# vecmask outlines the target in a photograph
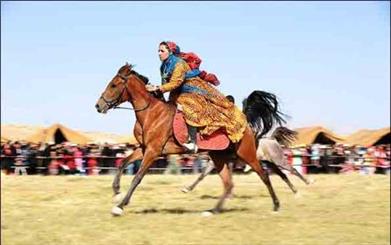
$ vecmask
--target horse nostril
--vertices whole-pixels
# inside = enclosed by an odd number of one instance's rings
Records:
[[[96,104],[95,107],[100,114],[101,111],[98,104]]]

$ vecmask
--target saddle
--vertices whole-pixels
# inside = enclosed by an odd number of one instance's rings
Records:
[[[225,134],[223,130],[219,129],[210,135],[202,136],[197,131],[197,145],[199,149],[208,150],[222,150],[226,149],[229,145],[230,141],[226,134]],[[183,112],[177,110],[174,118],[173,125],[173,129],[174,135],[176,139],[181,145],[187,142],[188,138],[188,131],[184,117]]]

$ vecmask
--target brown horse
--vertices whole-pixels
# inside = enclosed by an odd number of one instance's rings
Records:
[[[147,78],[139,74],[133,70],[131,65],[127,64],[120,68],[116,75],[111,80],[97,102],[95,106],[99,113],[105,113],[110,109],[115,107],[126,101],[130,102],[134,109],[137,121],[134,128],[134,134],[140,145],[131,155],[124,159],[116,176],[113,182],[113,191],[118,197],[120,177],[123,171],[128,164],[136,160],[142,160],[141,166],[132,181],[129,189],[126,195],[112,210],[112,215],[122,215],[124,206],[128,204],[133,193],[153,163],[155,159],[162,155],[187,153],[187,150],[177,142],[173,135],[172,123],[176,110],[175,104],[167,103],[155,97],[146,90],[145,86],[148,82]],[[249,165],[259,176],[266,186],[273,200],[273,210],[278,211],[280,204],[271,184],[269,177],[265,171],[260,167],[256,155],[256,145],[253,133],[249,125],[245,131],[242,139],[238,143],[232,144],[227,150],[219,151],[210,151],[209,153],[222,180],[224,187],[224,191],[215,207],[208,212],[213,213],[217,213],[221,212],[224,202],[229,195],[233,187],[231,175],[227,163],[237,160],[242,161]]]
[[[283,148],[280,146],[283,145],[288,146],[296,137],[297,132],[291,130],[285,127],[277,127],[274,131],[270,137],[257,137],[257,158],[260,159],[260,165],[265,164],[267,168],[270,168],[275,173],[282,178],[282,179],[289,187],[296,196],[299,196],[296,188],[290,181],[287,176],[282,170],[286,170],[300,178],[302,181],[308,185],[314,182],[312,179],[308,180],[286,161],[284,154]],[[197,179],[191,184],[183,188],[182,192],[186,193],[191,191],[209,174],[213,171],[214,167],[214,163],[209,161],[207,165]],[[231,171],[233,171],[233,167],[231,164]]]

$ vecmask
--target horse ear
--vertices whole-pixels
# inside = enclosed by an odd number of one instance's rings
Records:
[[[127,61],[125,65],[128,66],[129,66],[129,63]]]

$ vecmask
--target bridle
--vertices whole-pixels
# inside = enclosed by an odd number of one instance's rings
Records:
[[[125,76],[119,73],[117,73],[116,77],[117,75],[120,79],[121,77],[121,83],[123,84],[123,88],[121,92],[118,97],[112,100],[108,100],[104,98],[103,94],[101,95],[101,99],[110,107],[108,108],[119,109],[123,109],[134,110],[135,112],[142,111],[148,108],[150,104],[149,100],[144,107],[138,109],[134,108],[120,107],[116,105],[119,105],[121,102],[121,100],[125,92],[130,100],[132,100],[132,97],[128,90],[127,80],[128,82],[128,80],[132,75]]]

